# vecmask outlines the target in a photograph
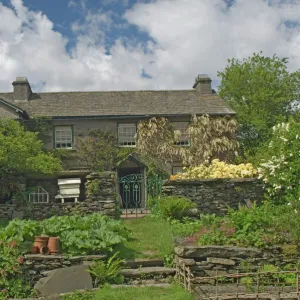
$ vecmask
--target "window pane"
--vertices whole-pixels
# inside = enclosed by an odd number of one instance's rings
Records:
[[[185,172],[182,166],[175,166],[177,167],[173,167],[172,170],[172,174],[175,175],[179,173],[184,173]]]
[[[136,124],[131,124],[126,123],[122,124],[119,124],[118,129],[118,139],[119,145],[124,146],[132,146],[136,145]]]
[[[35,191],[29,194],[29,201],[33,203],[48,203],[49,196],[48,192],[41,187],[38,187]]]
[[[190,145],[189,144],[189,140],[190,140],[188,131],[189,123],[187,122],[173,122],[172,124],[174,128],[174,130],[180,131],[180,136],[178,141],[174,143],[177,145],[182,146]]]
[[[58,148],[72,149],[73,144],[73,140],[72,127],[68,126],[59,126],[55,128],[55,147]]]

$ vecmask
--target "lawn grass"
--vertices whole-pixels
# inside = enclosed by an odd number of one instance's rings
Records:
[[[62,297],[61,299],[66,300],[83,300],[87,299],[94,300],[149,300],[192,300],[195,298],[187,292],[180,286],[176,285],[173,285],[169,287],[134,287],[114,288],[106,286],[98,290],[95,294],[91,293],[78,293],[71,295]]]
[[[170,223],[162,219],[152,218],[149,216],[139,219],[132,219],[124,220],[124,224],[130,231],[129,240],[123,244],[119,246],[120,256],[127,259],[134,258],[162,258],[166,255],[172,253],[174,246],[174,237],[172,233]]]

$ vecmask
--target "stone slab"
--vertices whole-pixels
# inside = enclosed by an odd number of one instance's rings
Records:
[[[210,277],[220,276],[224,276],[228,274],[226,271],[216,270],[204,270],[205,273]]]
[[[163,267],[164,265],[164,261],[161,259],[132,259],[130,260],[126,260],[123,264],[124,267],[134,269],[134,268],[145,267]]]
[[[119,272],[125,277],[130,278],[135,278],[143,276],[147,276],[164,275],[171,275],[175,274],[175,269],[163,267],[143,267],[145,268],[131,269],[123,269]]]
[[[258,257],[256,258],[262,257],[263,254],[261,250],[254,248],[231,247],[229,246],[179,246],[175,248],[175,254],[181,257],[188,258],[205,258],[209,257],[224,258],[236,257],[243,258]]]
[[[234,260],[222,258],[208,257],[207,260],[207,262],[211,263],[216,264],[224,265],[233,266],[235,265],[235,261]]]
[[[75,292],[76,290],[85,289],[89,290],[93,288],[92,279],[90,275],[87,271],[88,267],[83,265],[78,265],[80,266],[75,266],[71,267],[58,269],[51,271],[48,275],[48,277],[42,278],[35,284],[34,289],[38,291],[39,294],[46,296],[56,294]]]

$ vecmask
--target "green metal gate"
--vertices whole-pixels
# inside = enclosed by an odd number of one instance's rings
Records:
[[[122,217],[136,217],[147,214],[151,213],[151,211],[148,204],[148,200],[158,199],[161,194],[162,184],[162,179],[158,176],[151,177],[147,178],[140,174],[131,174],[120,178],[119,179],[120,206],[122,213]]]

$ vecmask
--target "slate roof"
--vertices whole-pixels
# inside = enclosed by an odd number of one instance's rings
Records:
[[[93,117],[100,116],[104,117],[123,116],[156,116],[163,115],[167,116],[176,115],[208,114],[213,115],[232,115],[236,113],[228,107],[224,100],[216,94],[201,95],[197,90],[162,90],[158,91],[122,91],[100,92],[67,92],[45,93],[33,93],[28,101],[13,101],[14,93],[0,93],[1,98],[19,107],[27,112],[30,116],[61,117]]]

